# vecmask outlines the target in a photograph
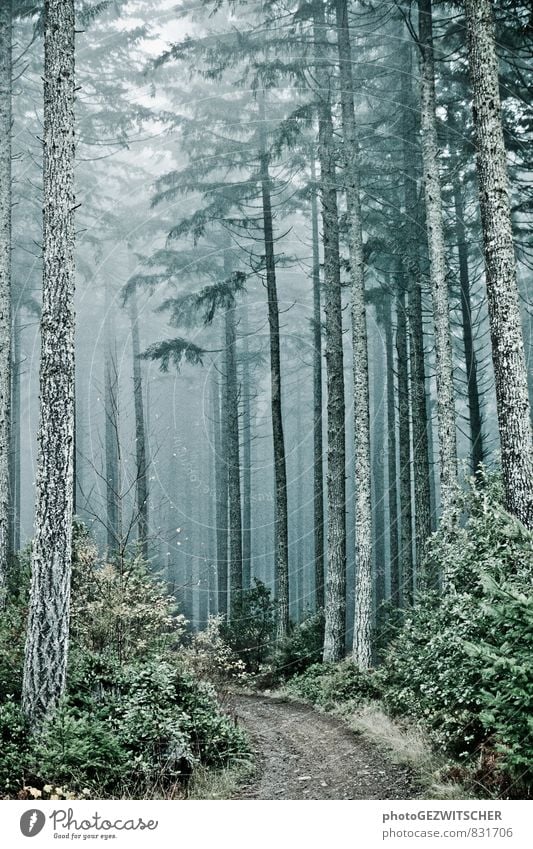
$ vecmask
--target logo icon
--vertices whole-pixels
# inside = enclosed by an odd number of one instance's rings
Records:
[[[43,812],[37,809],[31,809],[23,814],[20,819],[20,829],[23,835],[27,837],[33,837],[40,833],[44,826],[46,821],[46,818]]]

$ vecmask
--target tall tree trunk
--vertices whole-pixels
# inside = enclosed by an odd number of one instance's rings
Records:
[[[288,632],[289,624],[288,524],[286,459],[282,412],[279,313],[277,291],[271,195],[271,182],[269,170],[269,157],[266,140],[264,91],[259,98],[259,146],[260,174],[262,193],[263,218],[270,347],[271,397],[276,503],[275,525],[276,547],[277,639],[283,639]]]
[[[355,502],[356,570],[354,635],[353,644],[354,658],[360,669],[368,669],[371,664],[372,559],[372,521],[369,397],[367,330],[364,290],[364,272],[356,130],[353,91],[352,63],[347,0],[336,0],[337,34],[340,72],[345,184],[347,206],[350,267],[353,359],[354,419]]]
[[[301,380],[297,378],[296,393],[296,414],[295,418],[297,439],[295,457],[296,462],[295,503],[295,543],[294,547],[295,551],[295,580],[296,596],[294,608],[296,622],[301,622],[304,609],[304,572],[305,564],[304,541],[304,523],[303,519],[304,509],[304,454],[302,441],[304,432],[303,427],[302,402],[302,387]]]
[[[20,317],[20,306],[15,311],[13,319],[13,346],[12,369],[11,402],[10,453],[11,545],[12,552],[17,553],[20,549],[21,538],[20,534],[21,508],[21,364],[21,335],[22,331]]]
[[[376,626],[378,633],[383,622],[381,606],[385,600],[385,528],[386,524],[385,513],[385,442],[384,423],[386,412],[385,393],[381,391],[387,374],[383,356],[383,347],[381,334],[376,333],[374,338],[373,369],[374,402],[373,411],[372,472],[374,487],[374,542],[373,546],[374,558]]]
[[[404,108],[403,152],[406,253],[407,262],[404,258],[404,272],[407,282],[407,311],[409,334],[409,342],[412,427],[415,524],[416,580],[417,586],[422,586],[426,581],[422,573],[426,543],[431,533],[430,476],[428,439],[428,429],[422,300],[421,272],[419,258],[417,170],[418,154],[414,156],[412,151],[413,141],[417,136],[418,130],[410,73],[403,73],[401,85]],[[408,46],[407,66],[411,68],[411,45]]]
[[[113,306],[110,301],[108,283],[106,279],[105,288],[105,327],[104,378],[104,418],[106,501],[106,521],[108,558],[122,558],[122,507],[120,449],[119,388],[117,365],[116,340],[113,311]]]
[[[23,709],[35,730],[52,713],[65,687],[68,648],[72,531],[74,411],[74,314],[73,305],[74,283],[74,35],[74,0],[44,0],[45,65],[44,70],[43,295],[41,337],[39,450],[36,489],[36,515],[32,559],[32,575],[23,682]]]
[[[136,297],[136,293],[132,292],[129,304],[132,339],[134,409],[135,417],[136,480],[136,497],[137,537],[140,551],[144,559],[148,561],[148,464],[146,440],[142,374],[140,358],[140,344],[139,321]]]
[[[400,607],[400,585],[398,528],[397,459],[395,377],[395,367],[393,345],[393,334],[392,317],[393,301],[390,297],[380,308],[379,318],[384,328],[387,384],[387,457],[388,473],[387,477],[389,526],[389,557],[390,579],[390,598],[394,607]]]
[[[400,485],[400,597],[402,607],[408,607],[413,601],[412,515],[411,482],[411,449],[409,388],[407,318],[406,288],[400,266],[396,286],[397,295],[396,300],[397,329],[396,336],[398,387],[398,398]]]
[[[9,468],[10,434],[11,369],[11,218],[12,196],[11,176],[12,86],[12,0],[5,0],[0,7],[0,609],[4,606],[6,598],[10,547],[10,503]]]
[[[211,450],[215,447],[213,439],[207,459],[209,466],[208,518],[207,522],[208,538],[209,542],[207,550],[208,560],[207,588],[208,592],[208,616],[215,616],[218,612],[218,592],[217,569],[217,545],[216,508],[217,504],[216,479],[215,467],[216,461],[216,454],[214,461],[209,462],[211,457]],[[209,402],[209,419],[214,425],[216,413],[212,397]],[[212,392],[213,381],[211,381],[211,392]]]
[[[464,209],[462,193],[462,188],[457,177],[453,182],[455,224],[458,250],[463,343],[467,381],[469,420],[471,439],[471,467],[474,474],[479,470],[484,458],[484,444],[482,428],[482,421],[477,372],[477,361],[473,337],[468,258],[468,251],[464,221]]]
[[[452,507],[457,476],[456,422],[454,398],[452,354],[443,221],[436,124],[435,71],[432,26],[432,0],[419,0],[419,41],[421,53],[421,118],[424,188],[430,269],[430,277],[435,335],[435,357],[437,392],[437,408],[440,466],[441,510],[451,517],[448,508]]]
[[[313,510],[314,532],[314,585],[316,610],[323,610],[324,606],[324,481],[323,458],[323,404],[322,381],[322,331],[319,238],[316,165],[313,151],[311,158],[311,170],[312,192],[311,196],[312,250],[313,318]]]
[[[504,141],[501,118],[497,57],[495,51],[492,3],[488,0],[465,0],[468,40],[469,65],[473,91],[473,113],[478,149],[477,161],[486,269],[486,283],[493,358],[505,497],[508,510],[529,528],[533,528],[533,443],[524,348],[520,316]]]
[[[226,391],[226,420],[228,447],[227,456],[229,507],[229,570],[230,592],[230,620],[238,614],[242,593],[242,525],[239,434],[239,399],[238,395],[235,308],[231,306],[225,313]],[[228,267],[226,273],[230,272]]]
[[[228,566],[228,471],[226,462],[227,442],[226,436],[227,426],[221,407],[221,395],[219,382],[214,374],[212,381],[212,398],[215,459],[216,518],[217,582],[218,612],[227,617],[228,607],[228,582],[227,578]],[[223,385],[224,377],[220,379]]]
[[[345,653],[346,613],[346,490],[345,473],[346,459],[345,436],[345,406],[343,354],[342,313],[337,186],[331,103],[330,81],[325,64],[328,59],[328,49],[325,39],[325,16],[322,0],[315,0],[313,33],[315,45],[319,131],[318,155],[320,166],[324,256],[325,335],[327,393],[327,434],[328,440],[327,469],[328,533],[327,549],[328,559],[325,599],[324,645],[323,658],[325,662],[341,660]]]
[[[251,499],[252,485],[251,481],[252,465],[252,435],[251,404],[251,386],[248,337],[248,314],[246,304],[243,311],[243,355],[242,378],[242,578],[243,590],[249,590],[251,585],[252,548],[251,507]]]

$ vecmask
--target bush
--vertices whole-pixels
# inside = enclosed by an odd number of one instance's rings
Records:
[[[221,634],[224,628],[224,616],[218,615],[209,617],[206,629],[193,635],[188,646],[182,654],[190,668],[199,678],[210,681],[220,693],[229,681],[243,681],[246,675],[245,665],[243,661],[239,659]]]
[[[533,535],[502,509],[499,481],[486,476],[481,487],[473,485],[459,499],[464,516],[463,525],[450,531],[443,528],[432,537],[428,549],[428,557],[433,567],[450,576],[450,584],[441,597],[429,592],[418,599],[418,605],[408,613],[403,627],[392,644],[385,661],[386,686],[384,696],[387,705],[395,714],[408,714],[424,722],[437,744],[453,755],[471,763],[482,761],[479,779],[489,784],[492,779],[487,774],[487,762],[498,773],[505,772],[514,785],[513,793],[526,793],[527,764],[533,762],[533,745],[531,731],[532,682],[531,653],[533,634],[530,593],[533,564]],[[487,749],[497,754],[487,760]]]
[[[116,657],[120,661],[128,661],[134,658],[144,658],[178,645],[185,629],[186,619],[177,612],[175,600],[167,592],[164,582],[149,573],[147,564],[138,558],[99,565],[97,557],[97,551],[84,529],[77,525],[75,553],[73,565],[71,613],[71,638],[73,642],[91,651]]]
[[[322,656],[324,619],[322,610],[315,614],[309,615],[298,624],[293,626],[285,639],[276,647],[271,664],[271,670],[274,680],[284,679],[300,674],[311,665],[320,663]]]
[[[176,613],[174,600],[168,596],[163,583],[152,577],[140,560],[99,565],[94,546],[81,526],[75,526],[73,563],[71,640],[66,692],[55,714],[39,738],[30,738],[20,710],[6,692],[19,699],[25,616],[23,600],[11,599],[0,627],[0,678],[6,689],[0,695],[0,790],[12,795],[29,793],[31,797],[64,798],[174,795],[176,783],[185,783],[196,765],[220,768],[247,755],[248,749],[243,733],[220,710],[213,687],[197,679],[180,642],[184,632],[184,619]]]
[[[225,622],[221,625],[221,635],[235,654],[244,664],[247,671],[253,674],[257,673],[268,658],[273,646],[274,636],[275,606],[268,588],[258,579],[254,577],[254,586],[248,590],[243,592],[238,602],[233,608],[231,621]]]
[[[378,698],[381,694],[376,677],[370,672],[361,672],[350,659],[337,664],[317,664],[310,667],[301,675],[291,679],[286,688],[289,692],[314,704],[326,710],[348,702],[357,704],[366,701]]]
[[[24,782],[24,776],[28,767],[30,754],[29,731],[20,707],[9,697],[0,707],[0,796],[12,793],[20,788]]]
[[[496,768],[504,774],[504,786],[514,782],[518,788],[528,788],[531,794],[533,784],[533,597],[516,589],[510,580],[498,587],[490,576],[484,575],[481,579],[486,596],[492,600],[485,610],[490,627],[483,640],[478,643],[466,644],[465,648],[481,671],[481,721],[496,755]]]

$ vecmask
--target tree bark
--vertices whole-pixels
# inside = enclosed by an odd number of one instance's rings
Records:
[[[11,505],[10,509],[11,521],[11,551],[15,554],[20,550],[21,538],[20,532],[21,508],[21,367],[22,363],[21,344],[21,335],[22,331],[20,317],[20,307],[17,307],[13,319],[12,354],[11,409],[10,434],[10,497]]]
[[[119,401],[119,382],[117,369],[116,338],[113,311],[113,306],[110,301],[108,280],[105,282],[105,313],[104,392],[104,419],[106,503],[107,556],[112,559],[121,558],[123,554],[121,471]]]
[[[421,112],[422,152],[427,233],[430,264],[430,278],[435,334],[435,356],[437,391],[437,409],[440,467],[440,483],[441,509],[448,517],[453,504],[457,473],[456,420],[454,398],[452,353],[449,314],[449,301],[446,274],[446,263],[436,124],[435,74],[432,26],[432,0],[419,0],[419,42],[421,53]]]
[[[252,546],[251,505],[252,441],[251,402],[251,386],[248,337],[248,318],[246,305],[243,311],[243,355],[242,378],[242,500],[243,504],[242,515],[242,578],[243,590],[248,591],[251,585]]]
[[[11,140],[12,124],[12,0],[5,0],[0,7],[0,609],[5,605],[10,548],[10,502],[9,469],[10,435],[11,366],[11,230],[12,184],[11,164],[12,150]]]
[[[227,617],[228,607],[228,582],[227,578],[228,568],[228,471],[226,463],[227,442],[226,435],[227,425],[221,410],[221,396],[219,382],[213,375],[212,384],[212,398],[215,459],[216,517],[217,582],[218,612]],[[226,378],[222,377],[222,385]]]
[[[507,509],[529,528],[533,528],[533,441],[527,383],[527,375],[520,315],[510,208],[505,146],[501,118],[497,56],[495,51],[492,3],[488,0],[465,0],[469,66],[473,92],[473,113],[478,149],[477,164],[485,258],[488,307],[494,369],[504,488]]]
[[[418,153],[413,154],[413,140],[417,135],[416,106],[414,102],[411,79],[407,72],[402,77],[402,102],[404,106],[403,151],[406,256],[403,263],[407,286],[407,309],[411,379],[410,384],[411,390],[410,403],[412,419],[413,466],[415,530],[416,585],[421,587],[426,581],[422,573],[427,539],[431,533],[430,474],[429,459],[427,403],[424,349],[424,332],[422,302],[421,272],[419,258],[417,173]],[[407,68],[411,68],[411,47],[408,46]]]
[[[241,600],[243,584],[242,579],[242,525],[239,434],[239,399],[238,395],[235,308],[231,306],[225,313],[226,391],[226,418],[228,449],[227,455],[229,510],[229,570],[230,592],[230,619],[234,619],[238,612]],[[226,271],[230,270],[226,265]]]
[[[396,336],[398,387],[398,397],[400,485],[400,600],[402,608],[410,606],[413,600],[412,506],[411,487],[411,448],[408,355],[406,287],[401,268],[396,278],[396,303],[397,327]]]
[[[370,437],[367,326],[365,302],[363,252],[358,165],[357,160],[358,151],[353,94],[352,61],[347,0],[336,0],[337,35],[340,73],[345,185],[346,190],[350,270],[353,361],[354,423],[355,501],[356,573],[354,634],[353,643],[354,659],[361,669],[368,669],[372,663],[371,640],[372,588],[372,515]]]
[[[461,184],[458,177],[453,182],[454,210],[459,263],[460,295],[463,343],[467,381],[467,389],[470,433],[471,437],[471,467],[474,474],[478,471],[484,459],[484,444],[482,428],[482,420],[478,382],[477,360],[475,351],[473,335],[470,290],[470,279],[468,261],[468,251],[464,221],[464,209]]]
[[[383,381],[387,379],[386,367],[383,356],[383,346],[381,334],[376,333],[373,342],[373,375],[374,395],[373,418],[372,463],[374,490],[373,502],[374,506],[374,542],[373,546],[374,558],[376,628],[379,630],[383,623],[381,606],[385,600],[385,529],[386,525],[385,508],[385,432],[384,424],[386,412],[386,393],[382,391]]]
[[[320,0],[315,0],[313,33],[315,45],[316,74],[318,85],[318,122],[319,126],[318,155],[320,166],[324,259],[325,341],[327,395],[327,495],[328,509],[327,572],[325,592],[325,613],[323,658],[326,663],[344,658],[346,625],[346,559],[345,404],[343,358],[341,283],[339,249],[339,233],[335,150],[331,106],[330,82],[325,64],[329,58],[324,41],[325,21],[324,8]]]
[[[74,84],[74,0],[44,0],[45,65],[44,69],[43,278],[43,296],[41,334],[39,451],[37,472],[35,533],[32,554],[32,576],[23,683],[23,709],[35,731],[53,712],[65,688],[68,646],[72,533],[74,413],[74,333],[75,325],[73,305],[74,283]]]
[[[134,412],[135,416],[136,481],[136,496],[137,536],[140,552],[146,562],[148,559],[148,464],[144,409],[142,372],[140,357],[140,342],[139,321],[135,291],[133,292],[129,302],[132,339]]]
[[[271,397],[276,503],[275,528],[276,550],[277,639],[281,640],[287,635],[289,624],[288,526],[287,489],[287,476],[284,434],[283,430],[279,319],[271,196],[271,182],[269,170],[269,158],[266,141],[264,91],[259,98],[259,159],[262,196],[266,276],[270,347]]]
[[[398,534],[397,452],[396,425],[395,368],[393,345],[393,334],[392,319],[393,301],[390,297],[380,309],[379,318],[384,328],[385,340],[385,352],[387,383],[387,460],[388,472],[387,476],[389,527],[390,598],[394,607],[399,607],[400,603],[399,541]]]
[[[324,480],[323,457],[323,403],[322,380],[322,323],[318,212],[317,198],[318,194],[314,151],[311,157],[311,177],[313,188],[311,196],[312,236],[313,333],[313,510],[314,532],[314,576],[315,610],[323,610],[324,606]]]

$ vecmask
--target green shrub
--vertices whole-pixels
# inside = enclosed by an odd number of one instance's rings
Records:
[[[305,617],[300,623],[293,626],[286,638],[279,643],[275,651],[271,663],[273,679],[285,679],[299,674],[312,665],[321,662],[323,647],[323,635],[324,619],[322,611]]]
[[[71,640],[89,651],[116,656],[121,662],[153,655],[179,644],[185,628],[185,618],[177,612],[175,600],[168,594],[164,583],[149,572],[147,564],[139,558],[99,564],[96,549],[85,532],[77,526],[75,553],[73,560],[71,615]]]
[[[238,658],[242,660],[247,671],[253,674],[258,672],[269,656],[273,646],[274,634],[275,604],[272,599],[269,589],[258,579],[254,577],[254,586],[248,590],[243,592],[237,604],[233,607],[231,621],[224,622],[221,628],[221,635]]]
[[[338,664],[317,664],[310,667],[300,676],[296,676],[288,682],[287,687],[289,692],[314,704],[326,710],[347,702],[358,703],[378,698],[381,694],[374,674],[370,672],[360,672],[352,660],[348,659]]]
[[[224,619],[223,615],[209,616],[206,628],[192,635],[190,642],[182,654],[188,665],[195,675],[214,684],[220,694],[227,684],[232,681],[244,681],[246,673],[245,664],[235,653],[223,637]]]
[[[18,600],[9,600],[0,618],[0,701],[10,696],[20,700],[22,686],[22,678],[24,654],[24,642],[27,619],[27,604]]]
[[[185,620],[176,613],[174,600],[167,595],[164,584],[149,574],[146,565],[138,560],[99,565],[96,550],[82,526],[76,525],[74,537],[71,637],[66,691],[57,712],[38,738],[30,738],[20,710],[12,700],[20,698],[25,618],[25,592],[11,598],[0,626],[0,735],[0,793],[15,795],[21,791],[53,798],[144,796],[173,794],[177,783],[186,781],[196,765],[220,768],[246,756],[249,750],[244,735],[220,709],[214,688],[196,678],[181,643]]]
[[[4,703],[0,704],[0,796],[12,793],[20,789],[24,782],[24,776],[28,768],[30,754],[29,731],[20,707],[9,697]]]
[[[494,770],[503,770],[514,783],[514,792],[523,794],[527,763],[533,762],[531,727],[532,688],[531,673],[532,626],[531,621],[531,578],[533,571],[533,535],[503,509],[498,479],[486,477],[482,486],[473,486],[459,498],[464,518],[462,525],[450,531],[443,527],[430,540],[427,553],[432,567],[449,576],[450,582],[441,597],[429,592],[418,599],[418,605],[407,613],[403,627],[392,644],[384,664],[386,705],[396,714],[408,714],[424,723],[438,745],[455,756],[474,764],[482,761],[487,748],[499,754],[490,761]],[[480,780],[491,783],[483,764]]]
[[[75,791],[88,787],[94,795],[105,795],[123,783],[132,764],[128,762],[128,755],[113,729],[97,709],[93,712],[79,712],[66,703],[60,706],[53,719],[46,727],[46,731],[37,741],[32,753],[32,771],[37,778],[32,778],[32,784],[49,784],[66,786]]]
[[[505,784],[513,783],[518,788],[529,788],[528,792],[533,794],[533,596],[517,590],[510,581],[498,586],[490,576],[484,575],[482,581],[486,597],[491,599],[491,604],[486,603],[485,612],[490,626],[487,633],[479,643],[466,644],[466,649],[481,671],[481,722],[497,755],[497,765],[500,771],[508,775]]]

